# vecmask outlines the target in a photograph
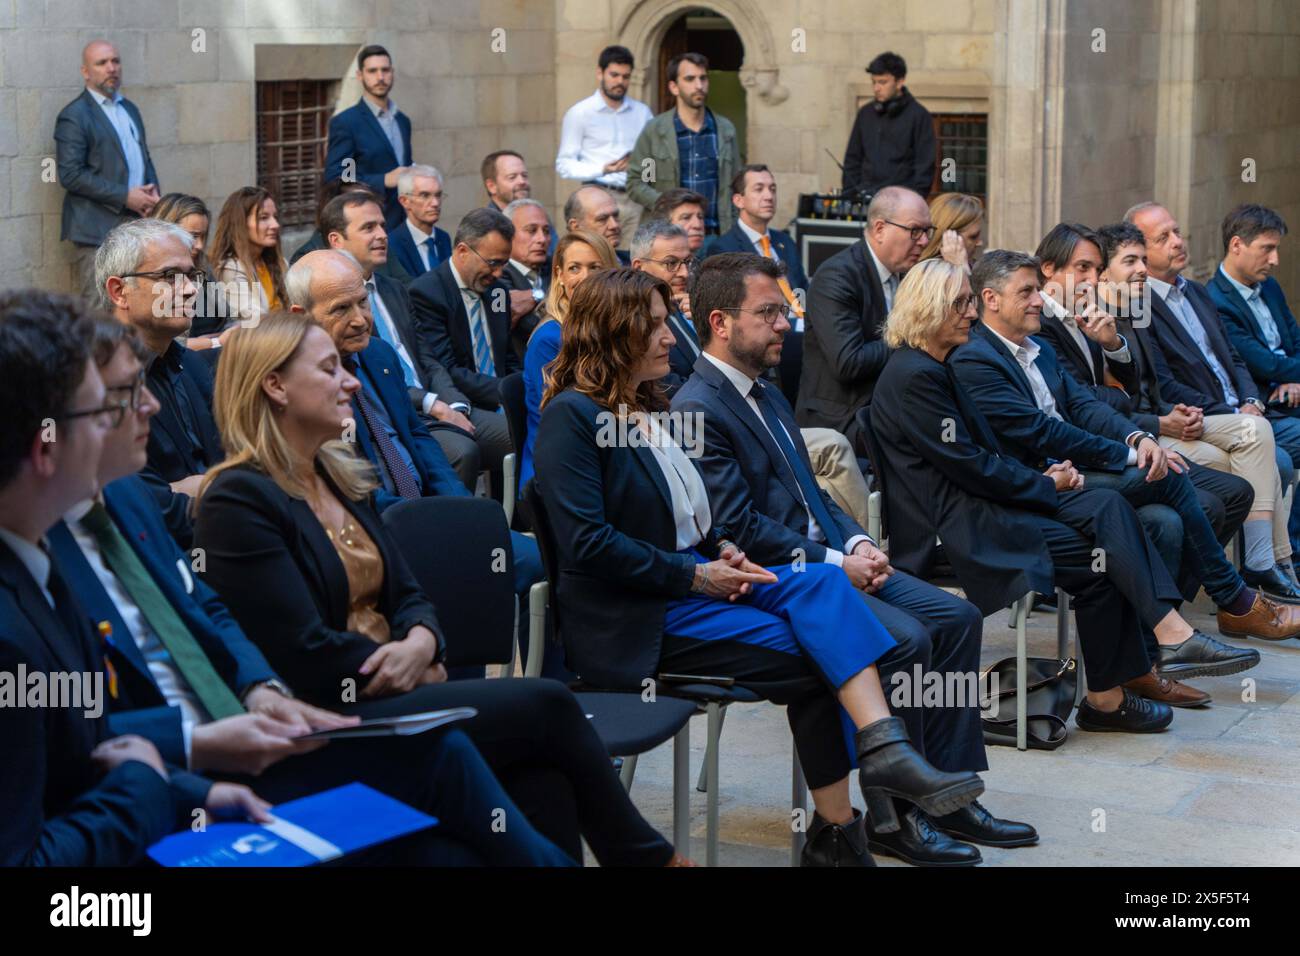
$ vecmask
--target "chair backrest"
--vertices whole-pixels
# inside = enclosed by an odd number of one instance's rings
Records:
[[[874,490],[879,492],[881,496],[880,520],[881,524],[881,540],[888,538],[889,531],[888,506],[888,493],[885,485],[884,454],[877,441],[870,422],[870,403],[861,407],[856,413],[857,437],[861,446],[860,450],[865,452],[870,462],[874,480]]]
[[[556,638],[562,640],[557,592],[558,576],[558,553],[553,530],[535,481],[530,481],[524,490],[524,498],[532,515],[533,527],[549,586],[551,621]]]
[[[499,388],[503,411],[512,445],[516,453],[522,454],[527,436],[527,410],[524,377],[522,372],[515,372],[499,380]]]
[[[507,664],[513,659],[515,614],[514,573],[511,539],[501,505],[492,499],[468,497],[432,497],[404,501],[385,510],[383,523],[434,608],[447,641],[449,666]]]

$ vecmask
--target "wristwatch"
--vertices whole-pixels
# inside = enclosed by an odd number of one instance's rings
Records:
[[[255,690],[262,687],[266,687],[277,692],[287,699],[293,699],[294,695],[288,686],[278,679],[274,678],[266,680],[259,681],[249,686],[240,697],[241,704],[245,703],[250,694]]]
[[[1158,438],[1153,434],[1149,432],[1141,432],[1136,434],[1131,446],[1135,450],[1143,439],[1149,439],[1159,444]]]
[[[1265,404],[1259,398],[1248,398],[1245,403],[1252,405],[1262,414],[1267,411]]]

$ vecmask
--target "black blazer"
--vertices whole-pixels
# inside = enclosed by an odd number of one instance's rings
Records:
[[[1109,371],[1129,395],[1135,393],[1138,386],[1136,369],[1132,361],[1125,363],[1107,357],[1098,342],[1085,338],[1092,364],[1090,366],[1077,342],[1064,326],[1061,319],[1043,312],[1041,316],[1041,328],[1037,336],[1051,344],[1063,364],[1067,366],[1075,379],[1090,387],[1099,398],[1105,399],[1100,390],[1107,389],[1114,391],[1113,387],[1107,386],[1100,372],[1094,374],[1093,369]],[[1130,341],[1125,337],[1131,357],[1133,349]]]
[[[358,674],[358,668],[379,646],[362,634],[347,630],[349,588],[345,569],[324,529],[305,500],[291,497],[267,475],[247,465],[225,471],[212,480],[199,505],[195,522],[195,544],[204,550],[206,561],[205,581],[217,592],[243,630],[299,696],[325,706],[338,706],[345,679],[353,679],[359,691],[369,679]],[[386,572],[378,608],[388,621],[394,641],[403,638],[412,626],[423,624],[444,641],[435,613],[369,502],[353,502],[334,489],[352,519],[364,528],[381,552]]]
[[[1028,377],[1004,345],[984,325],[975,325],[968,343],[955,349],[948,360],[958,380],[993,429],[1003,450],[1034,470],[1046,469],[1047,459],[1070,460],[1078,467],[1115,472],[1124,470],[1128,455],[1127,436],[1140,429],[1063,372],[1051,347],[1039,340],[1040,353],[1035,363],[1053,397],[1062,420],[1053,419],[1038,408]]]
[[[356,180],[363,182],[385,198],[386,228],[391,230],[404,220],[406,214],[399,203],[396,188],[385,187],[384,179],[388,172],[398,167],[412,165],[411,122],[404,112],[398,111],[395,118],[402,138],[402,156],[397,156],[381,125],[363,99],[330,118],[324,181],[345,178],[351,173]],[[349,159],[354,164],[351,172],[344,165]]]
[[[401,341],[419,373],[423,390],[412,389],[411,399],[417,410],[422,408],[424,394],[431,392],[448,404],[460,403],[471,406],[469,398],[457,388],[450,374],[437,360],[430,335],[420,335],[415,322],[410,297],[406,287],[402,282],[377,272],[372,275],[379,296],[398,330]]]
[[[388,235],[390,260],[396,260],[411,280],[428,271],[416,247],[413,237],[403,221],[391,228]],[[451,238],[446,231],[435,225],[432,234],[434,248],[432,252],[433,268],[449,257],[451,253]]]
[[[831,428],[842,432],[853,441],[856,428],[854,418],[858,409],[870,401],[878,378],[891,354],[880,336],[885,319],[884,292],[866,242],[861,239],[824,262],[812,279],[803,338],[803,367],[796,406],[798,421],[802,426]]]
[[[91,763],[91,750],[109,736],[105,717],[85,717],[84,708],[2,706],[0,716],[0,865],[121,866],[141,862],[146,848],[178,826],[179,791],[143,763],[130,760],[102,777]],[[15,676],[21,666],[28,673],[94,673],[101,670],[95,647],[98,639],[66,586],[49,585],[57,601],[71,605],[56,613],[27,569],[6,543],[0,540],[0,671]]]
[[[723,373],[702,355],[691,377],[673,397],[672,410],[698,415],[703,425],[703,455],[696,460],[706,482],[715,521],[733,532],[736,544],[760,565],[790,564],[799,548],[812,563],[825,561],[827,546],[807,539],[808,513],[794,472],[765,425]],[[766,399],[787,431],[808,475],[815,474],[792,410],[778,388],[764,384]],[[866,533],[851,517],[844,513],[826,492],[818,488],[822,501],[845,541]]]
[[[649,448],[603,439],[602,428],[609,429],[611,416],[589,398],[570,389],[553,398],[542,412],[535,455],[535,482],[556,538],[558,566],[557,598],[563,614],[563,635],[568,665],[589,682],[611,689],[640,689],[640,681],[657,673],[667,600],[687,596],[693,581],[696,557],[676,552],[676,534],[670,491]],[[727,535],[715,520],[698,549],[705,556],[716,557],[718,540]]]
[[[801,261],[797,244],[786,232],[769,227],[768,234],[774,253],[786,267],[786,277],[793,290],[803,290],[806,298],[808,287],[808,280]],[[729,252],[757,253],[757,249],[742,229],[738,219],[730,230],[708,240],[704,254],[706,258],[718,254]]]
[[[949,366],[916,349],[904,346],[894,353],[881,376],[869,416],[873,466],[881,482],[889,528],[892,565],[920,577],[927,577],[935,565],[937,536],[968,597],[986,616],[1018,599],[1030,590],[1051,594],[1055,585],[1052,559],[1039,527],[1025,512],[1054,515],[1059,500],[1054,481],[1002,453],[994,433],[973,401],[962,389]]]
[[[418,336],[428,338],[433,358],[447,370],[458,389],[470,398],[475,406],[494,411],[500,404],[498,379],[522,369],[522,362],[512,347],[509,307],[509,287],[498,280],[481,295],[492,346],[496,377],[480,374],[475,362],[468,314],[458,286],[451,270],[451,261],[447,260],[414,281],[408,287]],[[422,377],[433,378],[432,371],[421,368]]]
[[[541,303],[533,311],[521,317],[511,332],[511,343],[521,362],[526,354],[528,341],[541,320]],[[504,268],[500,282],[513,291],[531,291],[532,287],[523,273],[511,263]],[[539,269],[544,291],[549,291],[551,275],[551,262],[549,258]]]
[[[1254,313],[1219,266],[1206,289],[1214,302],[1226,333],[1254,378],[1257,396],[1266,401],[1278,384],[1300,381],[1300,329],[1286,302],[1284,293],[1276,279],[1270,276],[1260,284],[1261,298],[1273,318],[1279,337],[1283,356],[1272,351]]]
[[[1160,295],[1153,291],[1150,296],[1154,336],[1164,358],[1166,377],[1160,379],[1161,393],[1174,402],[1201,407],[1207,415],[1237,413],[1238,407],[1227,404],[1222,386],[1199,349]],[[1230,378],[1240,403],[1258,397],[1256,386],[1248,370],[1229,340],[1218,316],[1217,308],[1203,286],[1187,279],[1183,292],[1205,331],[1208,343]]]

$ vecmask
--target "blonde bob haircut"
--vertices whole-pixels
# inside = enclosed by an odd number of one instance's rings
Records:
[[[932,200],[929,206],[934,233],[920,258],[924,260],[940,255],[944,233],[950,229],[959,233],[975,222],[984,219],[984,207],[982,201],[976,196],[954,192],[945,192],[938,195]]]
[[[935,333],[950,317],[954,300],[959,296],[966,274],[964,270],[939,258],[919,262],[909,270],[896,291],[892,308],[886,320],[883,337],[890,348],[898,348],[905,345],[923,350]]]
[[[200,497],[217,475],[230,468],[250,465],[271,477],[281,489],[293,497],[306,498],[308,489],[302,478],[301,464],[286,440],[264,385],[267,376],[286,367],[296,356],[310,329],[324,329],[306,314],[277,311],[263,315],[256,325],[242,328],[230,337],[218,364],[214,390],[214,414],[226,454],[225,461],[206,473],[200,489]],[[355,454],[351,444],[338,440],[326,442],[316,453],[315,463],[345,495],[353,501],[365,498],[378,484],[372,465]]]

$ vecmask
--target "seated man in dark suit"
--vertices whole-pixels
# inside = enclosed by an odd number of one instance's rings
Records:
[[[991,426],[957,380],[947,360],[952,350],[967,341],[978,310],[965,271],[938,258],[914,266],[901,285],[884,334],[893,351],[872,401],[870,423],[889,525],[892,563],[923,577],[936,565],[938,540],[969,599],[986,614],[1007,606],[1030,591],[1050,594],[1058,584],[1073,596],[1088,688],[1075,720],[1082,730],[1155,732],[1169,725],[1173,713],[1166,704],[1141,698],[1122,685],[1151,671],[1144,635],[1154,630],[1163,663],[1213,664],[1215,644],[1185,621],[1175,608],[1182,599],[1127,501],[1110,489],[1084,489],[1084,479],[1068,461],[1055,463],[1040,473],[1003,454]],[[1105,573],[1097,573],[1098,554],[1105,556]]]
[[[474,209],[460,221],[450,258],[409,285],[417,337],[428,341],[431,357],[448,371],[454,384],[472,403],[469,414],[487,468],[492,472],[494,492],[499,499],[501,460],[513,449],[500,404],[498,379],[523,368],[510,340],[511,322],[508,288],[501,278],[508,261],[513,238],[513,223],[494,208]]]
[[[136,735],[112,738],[103,717],[109,687],[98,660],[98,640],[67,582],[52,566],[42,538],[64,511],[97,488],[99,460],[110,418],[104,385],[90,355],[92,324],[78,300],[28,289],[0,294],[0,396],[7,411],[0,422],[0,673],[73,679],[82,699],[62,701],[58,706],[0,706],[0,865],[123,866],[141,862],[149,845],[190,822],[193,808],[245,807],[260,816],[262,810],[246,787],[209,788],[204,780],[165,764],[154,745]],[[49,419],[54,420],[58,441],[48,441]]]
[[[224,458],[217,429],[211,413],[213,369],[209,356],[219,356],[219,350],[189,351],[176,339],[189,329],[197,287],[192,279],[194,267],[190,251],[191,236],[175,224],[146,219],[125,223],[113,230],[98,253],[96,270],[105,306],[117,320],[136,329],[142,342],[154,357],[147,365],[147,380],[161,407],[148,441],[148,464],[142,475],[164,513],[168,528],[184,550],[189,548],[192,531],[189,505],[205,472]]]
[[[808,294],[808,282],[795,241],[782,230],[769,228],[776,211],[777,187],[774,175],[765,164],[749,164],[741,168],[730,185],[731,201],[737,212],[736,221],[728,232],[707,240],[704,257],[726,252],[753,252],[783,263],[786,271],[781,280],[781,289],[795,315],[792,328],[785,338],[780,368],[781,386],[788,399],[796,400],[802,367],[802,343],[805,321],[805,306]]]
[[[60,239],[74,243],[82,295],[91,301],[94,297],[94,252],[112,228],[135,217],[148,215],[160,198],[159,181],[150,156],[142,117],[136,105],[121,95],[122,64],[116,47],[104,40],[93,40],[83,47],[81,73],[86,85],[81,94],[59,111],[54,128],[58,182],[64,189]]]
[[[513,347],[523,362],[529,339],[541,320],[540,310],[550,286],[551,276],[550,252],[552,235],[551,225],[544,206],[535,199],[521,198],[511,202],[503,212],[515,227],[509,263],[502,274],[502,279],[510,288],[510,305],[513,325],[511,338]]]
[[[372,44],[365,47],[358,53],[356,76],[363,86],[363,96],[356,104],[330,118],[324,178],[362,182],[383,197],[387,225],[391,228],[399,224],[405,214],[397,195],[398,179],[412,163],[411,126],[409,118],[397,108],[389,96],[394,82],[394,72],[390,55],[384,47]]]
[[[470,400],[456,388],[447,371],[435,360],[429,338],[416,335],[409,297],[403,284],[380,273],[380,268],[391,258],[381,209],[370,194],[348,193],[334,199],[321,213],[321,227],[332,249],[349,254],[361,268],[369,297],[375,333],[396,350],[413,406],[424,417],[431,432],[466,487],[473,487],[478,479],[483,455],[475,439],[475,427],[469,419]],[[310,283],[300,271],[296,294],[290,292],[289,299],[303,306],[310,293]],[[395,228],[398,235],[407,227],[404,223]]]
[[[359,741],[313,742],[294,739],[302,733],[351,725],[358,720],[298,701],[239,627],[215,593],[198,577],[196,564],[165,534],[150,496],[133,473],[143,464],[142,438],[157,407],[143,380],[135,341],[121,326],[102,323],[95,333],[95,356],[109,396],[121,417],[104,439],[98,474],[103,494],[78,502],[48,534],[54,564],[105,637],[105,657],[113,678],[108,724],[114,732],[138,734],[153,743],[169,762],[227,780],[250,781],[259,797],[278,803],[358,780],[439,818],[441,827],[408,841],[393,861],[445,865],[468,862],[507,864],[567,863],[565,856],[538,835],[522,812],[512,809],[521,831],[503,843],[490,825],[491,809],[510,799],[462,732]],[[368,852],[359,862],[384,855]]]
[[[875,384],[890,354],[880,335],[903,272],[916,263],[933,233],[929,210],[922,196],[897,185],[879,191],[869,204],[863,239],[828,259],[818,270],[811,286],[804,338],[803,368],[796,407],[799,424],[804,427],[824,427],[840,431],[856,444],[856,411],[871,400]]]
[[[630,244],[632,268],[649,274],[669,284],[673,293],[676,310],[669,315],[668,323],[675,340],[669,352],[669,374],[663,381],[670,396],[690,377],[700,353],[698,334],[692,323],[688,279],[696,261],[689,252],[688,241],[684,231],[662,219],[652,218],[641,222]]]
[[[436,225],[440,217],[444,190],[442,174],[436,167],[414,163],[398,179],[398,200],[405,213],[404,228],[392,227],[389,238],[392,257],[412,279],[436,267],[450,256],[451,242],[449,234]]]
[[[400,355],[382,338],[371,334],[375,324],[360,266],[342,253],[313,252],[293,268],[302,270],[295,288],[303,300],[293,302],[292,311],[308,313],[329,332],[345,362],[352,366],[363,387],[354,396],[357,449],[375,465],[383,486],[374,493],[378,511],[407,498],[427,496],[465,496],[469,493],[411,405],[402,379]],[[525,600],[531,586],[545,577],[535,538],[512,531],[516,593]],[[557,654],[547,654],[548,676],[563,674]]]
[[[736,545],[754,561],[765,566],[801,559],[840,566],[897,645],[877,661],[883,685],[910,680],[914,667],[925,673],[978,673],[983,618],[974,605],[890,567],[888,557],[814,480],[812,465],[790,408],[779,390],[760,381],[763,371],[776,365],[793,316],[780,285],[782,265],[756,253],[719,254],[704,261],[691,287],[705,346],[692,377],[674,396],[671,408],[702,423],[702,454],[696,459],[708,490],[714,520],[730,530]],[[975,802],[957,813],[933,821],[911,804],[897,808],[904,827],[891,835],[870,829],[870,849],[918,864],[955,865],[979,863],[979,851],[959,840],[998,846],[1028,845],[1038,838],[1032,827],[995,819]],[[987,770],[977,699],[931,706],[891,705],[920,752],[940,770]]]
[[[954,350],[949,361],[960,383],[993,428],[1005,453],[1031,468],[1040,469],[1055,461],[1071,461],[1086,477],[1090,487],[1115,489],[1136,508],[1160,504],[1173,510],[1185,536],[1182,554],[1165,557],[1166,569],[1176,578],[1181,567],[1189,581],[1181,592],[1190,600],[1201,583],[1219,608],[1218,625],[1224,633],[1282,639],[1300,633],[1300,610],[1275,603],[1247,587],[1225,556],[1187,478],[1187,463],[1063,373],[1052,350],[1033,338],[1041,305],[1035,256],[994,249],[979,259],[970,277],[974,293],[980,297],[981,324],[973,329],[968,343]],[[1199,667],[1201,677],[1235,673],[1259,660],[1255,652],[1221,646],[1216,665]],[[1175,687],[1163,688],[1153,673],[1131,689],[1173,703],[1207,703]],[[1172,678],[1181,670],[1165,662],[1161,653],[1156,669]]]
[[[1186,246],[1176,221],[1166,208],[1155,203],[1145,203],[1130,209],[1125,218],[1143,231],[1147,245],[1150,321],[1154,337],[1164,361],[1157,367],[1162,393],[1170,399],[1204,411],[1208,438],[1210,417],[1248,415],[1245,430],[1272,433],[1284,488],[1290,489],[1294,474],[1294,461],[1300,457],[1300,421],[1283,420],[1270,424],[1265,416],[1267,407],[1257,394],[1256,384],[1228,338],[1211,297],[1202,285],[1181,275],[1188,262]],[[1247,583],[1294,603],[1300,599],[1293,568],[1282,558],[1291,556],[1280,551],[1274,535],[1274,553],[1279,563],[1256,573],[1265,556],[1260,534],[1251,535],[1248,521]],[[1289,519],[1288,509],[1280,513]]]

